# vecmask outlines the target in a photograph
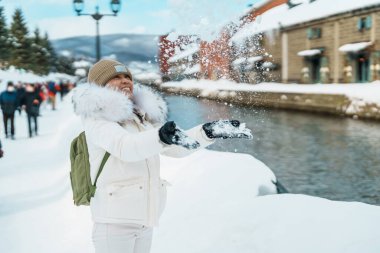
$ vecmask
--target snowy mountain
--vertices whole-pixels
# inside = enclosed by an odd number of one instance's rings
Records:
[[[154,63],[155,55],[157,55],[158,47],[157,45],[158,41],[157,35],[122,34],[114,34],[110,35],[102,35],[100,39],[101,41],[101,56],[108,56],[115,55],[119,61],[127,64],[133,61],[142,62],[150,61]],[[95,36],[79,36],[78,37],[74,37],[55,40],[51,41],[58,54],[76,56],[74,57],[94,58],[96,57],[95,48]]]

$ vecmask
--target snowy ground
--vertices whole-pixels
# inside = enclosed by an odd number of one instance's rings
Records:
[[[193,80],[186,79],[179,82],[171,82],[163,83],[160,87],[169,87],[185,89],[199,89],[207,91],[215,91],[219,90],[230,91],[241,91],[264,92],[289,93],[321,94],[334,94],[345,95],[352,99],[359,99],[364,102],[369,103],[375,103],[380,105],[380,82],[366,83],[336,84],[294,84],[272,83],[263,83],[252,85],[253,84],[238,83],[231,81],[221,79],[216,81],[206,80]]]
[[[380,207],[359,203],[336,202],[314,197],[288,194],[257,197],[257,195],[274,192],[274,186],[270,181],[275,178],[272,172],[262,163],[251,156],[238,154],[209,151],[201,151],[184,159],[162,158],[162,176],[172,184],[168,189],[168,204],[160,222],[160,226],[155,232],[152,253],[240,252],[301,252],[357,252],[376,253],[380,252]],[[58,111],[51,111],[49,107],[42,111],[43,115],[40,119],[40,136],[30,139],[27,136],[25,115],[17,116],[16,141],[2,139],[5,152],[5,156],[0,162],[0,252],[15,253],[31,252],[52,253],[93,252],[91,241],[91,221],[88,207],[75,207],[72,202],[69,179],[69,145],[73,137],[81,131],[79,119],[73,115],[69,96],[63,103],[58,103]]]

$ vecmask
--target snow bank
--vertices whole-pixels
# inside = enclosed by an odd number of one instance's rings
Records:
[[[0,90],[1,92],[5,88],[8,81],[11,81],[15,83],[19,82],[26,83],[42,83],[50,81],[56,81],[54,82],[65,81],[75,82],[77,81],[77,77],[76,76],[72,76],[64,73],[49,73],[49,75],[45,76],[40,76],[33,73],[22,70],[15,69],[14,67],[11,67],[7,70],[0,70]]]
[[[168,189],[168,203],[159,226],[155,231],[152,253],[195,253],[264,252],[268,253],[287,252],[298,253],[343,252],[347,253],[354,252],[378,253],[380,248],[380,229],[380,207],[354,202],[341,202],[308,196],[291,194],[260,196],[276,192],[272,182],[276,178],[267,166],[250,155],[202,150],[182,159],[178,159],[162,156],[162,177],[172,184]],[[73,206],[69,177],[69,147],[71,139],[81,131],[80,119],[73,114],[70,95],[62,103],[58,103],[56,111],[42,110],[40,121],[40,137],[28,139],[25,115],[16,116],[17,133],[15,141],[3,140],[6,157],[0,160],[0,235],[0,252],[14,253],[27,252],[50,253],[94,252],[91,241],[91,222],[89,208]]]
[[[155,235],[152,253],[171,252],[191,253],[195,252],[202,253],[216,252],[221,253],[237,252],[242,253],[276,253],[281,252],[304,253],[338,252],[353,253],[361,252],[372,253],[378,253],[380,248],[380,232],[378,228],[380,224],[380,207],[354,202],[339,202],[310,196],[290,194],[272,195],[262,197],[241,199],[246,192],[235,191],[233,197],[227,193],[237,186],[235,183],[231,189],[229,185],[220,190],[217,200],[211,199],[201,205],[191,205],[193,197],[186,204],[188,195],[181,199],[185,206],[174,205],[179,195],[170,194],[168,210],[164,214],[160,227]],[[203,195],[208,195],[207,187],[194,192],[200,194],[199,198],[204,199]],[[173,219],[181,219],[180,224],[174,223]]]
[[[206,80],[185,80],[178,82],[171,82],[163,83],[160,87],[167,87],[190,90],[193,89],[198,89],[208,91],[217,91],[221,90],[232,91],[268,92],[285,93],[323,94],[333,94],[344,95],[353,100],[355,99],[363,101],[367,103],[374,103],[380,105],[380,83],[375,82],[371,83],[332,84],[294,84],[272,83],[262,83],[254,85],[250,84],[238,83],[232,81],[220,79],[216,81]]]

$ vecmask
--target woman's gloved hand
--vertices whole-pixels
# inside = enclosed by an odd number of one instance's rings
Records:
[[[202,127],[205,133],[210,139],[221,138],[225,139],[230,138],[236,138],[253,139],[253,137],[250,129],[246,128],[245,123],[241,124],[238,120],[221,120],[217,121],[213,121],[208,123],[205,123]]]
[[[159,136],[161,141],[166,144],[170,145],[175,144],[173,145],[178,145],[184,147],[188,149],[195,149],[199,147],[200,145],[198,141],[191,139],[193,138],[188,137],[184,131],[178,127],[176,125],[174,121],[169,121],[164,124],[159,130]]]

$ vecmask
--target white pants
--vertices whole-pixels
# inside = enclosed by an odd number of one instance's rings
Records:
[[[153,228],[152,228],[137,224],[118,224],[98,223],[94,223],[92,237],[96,253],[149,253],[151,246],[152,240]]]

